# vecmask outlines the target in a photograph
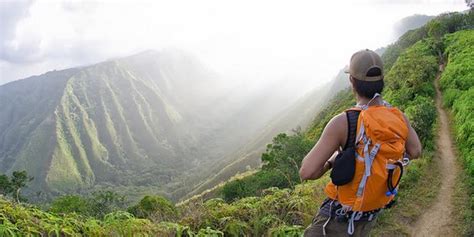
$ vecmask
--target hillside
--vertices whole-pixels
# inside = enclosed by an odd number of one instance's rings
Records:
[[[79,68],[50,72],[0,86],[0,172],[7,173],[17,170],[26,170],[34,179],[29,194],[39,191],[48,196],[62,193],[79,192],[109,188],[138,197],[150,192],[159,193],[173,199],[180,198],[201,182],[234,160],[235,154],[264,128],[269,120],[290,104],[292,100],[280,95],[292,95],[283,88],[278,90],[271,86],[261,91],[247,91],[235,83],[230,83],[208,69],[193,56],[179,50],[147,51],[136,55]]]
[[[188,198],[202,192],[228,180],[237,173],[242,173],[251,169],[259,168],[261,165],[260,155],[265,151],[267,144],[271,142],[273,137],[280,133],[292,133],[296,130],[301,129],[305,130],[310,124],[315,114],[318,114],[325,104],[341,90],[346,87],[344,82],[341,86],[336,86],[346,74],[340,74],[329,83],[320,87],[316,88],[309,92],[286,108],[281,113],[275,115],[273,119],[269,120],[265,126],[257,132],[257,134],[232,155],[235,159],[231,162],[227,164],[214,175],[198,186],[184,198]],[[330,95],[326,87],[334,87]]]
[[[193,62],[179,55],[165,54],[159,55],[155,52],[146,52],[139,55],[124,59],[111,61],[83,68],[54,72],[8,84],[1,87],[2,107],[1,123],[3,127],[1,134],[2,142],[2,172],[25,169],[35,178],[34,187],[45,192],[68,192],[90,187],[96,183],[107,182],[125,186],[130,180],[136,186],[150,181],[149,175],[157,177],[161,187],[165,182],[173,186],[176,173],[190,165],[202,162],[192,157],[193,147],[210,146],[198,143],[199,128],[205,125],[199,122],[204,116],[195,118],[196,110],[205,109],[214,98],[196,99],[196,95],[180,96],[189,92],[182,84],[187,84],[203,91],[206,83],[218,81],[215,76],[201,68]],[[143,174],[140,179],[129,179],[139,172]],[[186,73],[192,74],[197,80],[188,80]],[[52,91],[42,89],[43,85]]]
[[[394,29],[394,33],[396,38],[398,38],[407,32],[407,31],[416,29],[421,27],[427,23],[429,21],[435,17],[436,16],[432,16],[415,14],[416,15],[409,16],[402,19],[395,24]]]
[[[444,42],[446,46],[445,55],[447,64],[439,82],[443,95],[444,107],[449,109],[451,118],[451,123],[454,140],[464,172],[460,171],[461,175],[456,178],[456,194],[454,203],[455,209],[461,213],[457,219],[456,231],[467,236],[474,236],[474,154],[473,150],[474,144],[474,76],[474,35],[472,30],[448,35],[444,37]]]
[[[385,99],[404,110],[422,140],[424,151],[422,158],[412,162],[402,180],[397,207],[385,211],[378,219],[378,225],[372,234],[378,236],[409,235],[412,227],[416,221],[430,206],[438,195],[439,177],[443,167],[439,167],[439,160],[444,157],[437,157],[436,134],[438,129],[435,102],[435,78],[441,73],[441,88],[446,107],[452,109],[455,125],[456,145],[459,149],[466,169],[467,181],[460,180],[459,186],[466,182],[471,184],[464,195],[471,195],[466,202],[458,202],[460,212],[453,212],[457,222],[456,236],[472,236],[472,159],[469,155],[472,150],[472,133],[464,133],[470,126],[469,116],[474,108],[469,99],[472,95],[472,45],[474,34],[472,12],[467,15],[451,14],[439,16],[417,32],[410,32],[401,37],[395,44],[387,47],[387,52],[399,52],[395,58],[393,54],[383,54],[384,59],[394,59],[386,75]],[[78,234],[103,236],[112,235],[128,235],[133,234],[183,236],[239,236],[246,235],[299,236],[311,220],[316,208],[324,197],[322,190],[329,177],[325,176],[320,180],[291,185],[284,189],[270,188],[227,203],[221,197],[209,200],[195,200],[172,208],[170,216],[163,215],[169,212],[168,205],[160,201],[146,210],[154,211],[144,219],[133,217],[130,213],[122,211],[110,213],[100,220],[75,214],[52,214],[33,207],[13,203],[5,199],[0,200],[1,216],[0,230],[2,234],[9,236],[19,233],[70,235]],[[290,159],[301,160],[307,150],[311,148],[329,119],[354,103],[353,97],[349,89],[339,93],[318,115],[307,130],[296,135],[278,135],[261,158],[268,162],[262,171],[237,182],[242,188],[254,185],[246,182],[279,181],[269,174],[276,172],[276,168],[286,172],[285,167],[294,167]],[[445,71],[439,72],[439,66],[447,56],[447,65]],[[410,37],[410,43],[404,41]]]

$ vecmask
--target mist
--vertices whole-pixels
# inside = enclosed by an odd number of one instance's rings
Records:
[[[300,96],[311,89],[322,85],[334,77],[340,68],[346,65],[351,54],[362,48],[376,49],[395,41],[395,23],[402,18],[415,14],[435,15],[446,11],[458,11],[466,9],[464,1],[378,1],[374,0],[356,1],[220,1],[216,0],[194,1],[54,1],[1,1],[0,72],[0,84],[49,71],[92,64],[109,59],[127,56],[144,50],[153,49],[159,50],[171,48],[185,51],[193,55],[211,70],[217,73],[230,84],[239,84],[243,89],[252,90],[282,83]]]

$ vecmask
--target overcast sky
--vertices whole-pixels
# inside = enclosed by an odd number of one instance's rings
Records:
[[[90,64],[116,57],[126,56],[147,49],[177,48],[188,51],[201,60],[209,67],[227,79],[261,83],[273,80],[291,80],[306,88],[313,87],[332,78],[347,63],[352,53],[363,48],[376,49],[394,41],[393,30],[394,23],[404,17],[416,14],[436,15],[448,11],[461,11],[467,9],[463,0],[456,1],[442,0],[415,0],[315,1],[275,1],[242,0],[234,1],[217,0],[161,1],[124,1],[112,0],[108,1],[12,0],[0,0],[0,84],[53,70]]]

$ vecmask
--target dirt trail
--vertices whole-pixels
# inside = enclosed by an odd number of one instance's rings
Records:
[[[456,159],[453,150],[452,140],[450,134],[449,121],[446,113],[442,107],[442,100],[441,93],[439,89],[439,79],[444,66],[440,64],[440,70],[435,81],[436,95],[436,106],[438,114],[439,123],[439,127],[437,145],[437,155],[435,158],[440,163],[441,187],[432,187],[440,189],[438,196],[433,204],[419,219],[413,227],[412,236],[453,236],[454,234],[452,226],[453,226],[454,217],[452,211],[452,196],[454,192],[455,181],[457,174]]]

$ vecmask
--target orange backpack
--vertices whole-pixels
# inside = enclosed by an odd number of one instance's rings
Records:
[[[376,210],[385,207],[394,197],[396,193],[398,183],[401,177],[403,168],[403,156],[405,152],[405,145],[408,135],[408,127],[402,112],[396,108],[390,106],[388,103],[384,102],[384,105],[362,106],[350,109],[351,110],[359,110],[360,112],[357,124],[357,136],[355,141],[356,161],[354,178],[348,183],[341,186],[337,186],[331,182],[327,184],[325,191],[329,198],[339,201],[342,205],[354,212],[363,212]],[[396,184],[391,180],[398,180]]]

